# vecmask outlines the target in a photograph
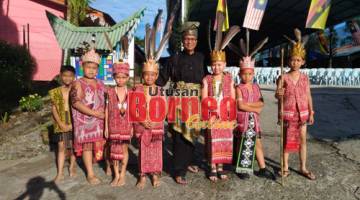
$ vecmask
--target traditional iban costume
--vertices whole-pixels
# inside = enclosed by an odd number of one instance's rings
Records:
[[[154,84],[152,87],[144,84],[135,85],[134,91],[145,95],[146,105],[146,120],[151,123],[151,128],[147,128],[139,122],[134,123],[135,136],[139,139],[139,156],[138,154],[140,176],[144,176],[146,174],[159,174],[162,172],[163,164],[163,151],[162,151],[164,131],[164,125],[163,121],[159,122],[154,122],[150,121],[149,104],[151,99],[156,97],[159,98],[160,94],[160,88]],[[161,9],[155,19],[153,27],[147,26],[145,41],[145,49],[146,61],[143,66],[143,73],[148,72],[154,72],[158,78],[159,70],[159,66],[158,62],[164,48],[167,43],[172,31],[171,30],[173,19],[169,20],[167,33],[166,31],[157,50],[155,43],[158,24],[161,16]],[[150,95],[150,88],[158,90],[155,96]],[[160,104],[156,104],[155,108],[150,108],[156,111],[161,110]],[[161,96],[161,98],[166,102],[166,98]]]
[[[124,156],[123,153],[123,145],[129,143],[132,136],[132,123],[129,122],[128,94],[128,89],[125,90],[125,98],[121,101],[120,101],[118,92],[116,88],[117,87],[113,87],[108,89],[108,108],[109,118],[108,125],[109,129],[110,157],[111,160],[122,160]],[[124,62],[118,62],[113,65],[113,74],[122,73],[126,75],[129,75],[129,64]]]
[[[261,138],[260,117],[258,113],[252,112],[248,112],[238,109],[237,114],[238,130],[236,136],[236,143],[235,147],[236,155],[236,163],[235,169],[237,173],[253,173],[254,162],[255,158],[255,153],[256,139]],[[241,39],[240,43],[241,45],[241,50],[236,50],[238,53],[243,55],[240,61],[240,73],[246,70],[250,70],[254,73],[255,61],[253,57],[262,47],[267,41],[267,38],[262,41],[254,48],[253,52],[249,54],[249,51],[246,49],[244,41]],[[237,92],[241,94],[241,97],[237,97],[237,100],[246,103],[251,103],[256,102],[263,101],[262,95],[259,86],[255,83],[252,84],[252,88],[250,91],[244,84],[240,83],[236,88]]]
[[[308,77],[304,73],[300,73],[299,80],[295,84],[287,73],[283,75],[283,88],[285,89],[284,98],[284,106],[283,117],[285,124],[286,135],[285,138],[285,145],[284,147],[286,152],[298,152],[300,149],[300,138],[301,126],[306,125],[306,123],[309,119],[310,112],[309,107],[308,91],[310,86]],[[304,46],[301,40],[301,32],[297,29],[295,29],[295,33],[297,41],[290,40],[293,45],[290,54],[291,57],[296,56],[300,57],[305,60],[306,52]]]
[[[103,159],[103,150],[105,142],[103,135],[104,127],[104,120],[96,117],[87,115],[72,107],[72,113],[74,129],[74,149],[77,156],[81,156],[83,151],[93,151],[95,160],[97,161]],[[102,81],[96,79],[96,86],[89,84],[82,78],[76,80],[74,84],[79,83],[81,87],[81,91],[74,91],[74,88],[71,89],[71,101],[73,104],[79,101],[85,105],[89,108],[93,110],[105,110],[105,95],[106,89]],[[81,58],[83,63],[88,62],[92,62],[98,64],[100,63],[100,57],[95,51],[95,49],[92,49],[84,54]]]
[[[233,129],[227,127],[225,128],[209,128],[205,137],[206,137],[207,146],[208,160],[210,164],[232,164],[233,142]],[[221,118],[220,117],[220,105],[221,101],[225,98],[233,98],[230,91],[234,91],[235,86],[231,74],[227,73],[223,73],[221,76],[221,80],[215,80],[214,75],[209,75],[205,76],[204,80],[207,86],[207,90],[208,96],[216,99],[217,103],[217,119]],[[239,26],[234,26],[230,28],[228,32],[222,41],[222,20],[218,19],[218,23],[215,44],[214,48],[210,54],[212,63],[220,61],[226,63],[226,55],[224,49],[229,43],[231,40],[240,30]],[[232,100],[235,102],[235,99]],[[219,121],[220,124],[222,121]]]

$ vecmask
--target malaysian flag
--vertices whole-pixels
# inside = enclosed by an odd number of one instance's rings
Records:
[[[243,27],[255,30],[259,30],[260,25],[265,11],[268,0],[249,0],[246,13],[245,18],[243,25]]]

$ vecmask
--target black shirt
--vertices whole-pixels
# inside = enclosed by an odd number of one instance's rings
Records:
[[[201,84],[204,76],[208,74],[207,67],[205,63],[205,58],[202,53],[196,52],[194,54],[190,55],[185,52],[181,52],[178,54],[176,54],[170,57],[168,61],[160,70],[159,76],[156,82],[157,85],[161,86],[165,86],[170,77],[173,82],[183,81],[186,83],[192,83]]]

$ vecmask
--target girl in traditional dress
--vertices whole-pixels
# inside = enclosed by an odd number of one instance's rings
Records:
[[[57,142],[58,146],[57,155],[57,174],[54,180],[56,182],[63,180],[64,177],[63,170],[66,154],[70,155],[70,159],[69,172],[70,177],[74,177],[76,174],[76,158],[73,151],[73,134],[72,130],[69,97],[70,89],[71,85],[75,78],[75,71],[74,67],[65,65],[61,67],[60,76],[62,86],[56,88],[49,91],[49,95],[52,103],[52,111],[54,122],[54,133],[52,139],[53,142]]]
[[[100,161],[103,157],[103,148],[105,143],[104,136],[105,100],[104,96],[106,91],[104,84],[96,78],[100,61],[100,57],[93,48],[82,56],[82,65],[85,76],[77,80],[72,84],[71,93],[72,112],[74,129],[74,148],[77,156],[82,156],[86,170],[87,180],[91,185],[99,184],[101,182],[95,175],[93,169],[93,161]]]
[[[282,117],[285,123],[285,130],[286,136],[284,142],[284,172],[283,176],[286,177],[290,175],[288,168],[289,153],[295,152],[299,152],[300,164],[300,171],[303,176],[311,180],[315,180],[315,175],[306,168],[306,158],[307,150],[306,143],[307,127],[306,122],[311,126],[314,122],[314,111],[310,87],[309,78],[305,74],[300,72],[300,68],[305,64],[305,56],[306,54],[304,46],[301,40],[301,32],[297,29],[295,29],[295,34],[297,41],[290,40],[293,45],[290,55],[289,62],[290,71],[285,74],[278,79],[277,83],[276,98],[280,99],[282,97],[284,98],[283,107],[283,113],[279,113],[279,116]]]
[[[210,115],[209,124],[214,124],[216,121],[221,127],[220,123],[225,122],[225,121],[220,120],[220,109],[221,101],[225,98],[230,98],[233,103],[233,108],[235,111],[235,86],[231,74],[223,72],[226,65],[226,57],[224,49],[230,41],[241,29],[237,26],[232,26],[228,32],[223,41],[215,41],[215,48],[211,52],[211,64],[212,74],[205,76],[202,82],[202,97],[203,101],[207,101],[208,97],[215,98],[217,105],[216,115]],[[210,166],[209,178],[212,182],[216,182],[219,178],[223,180],[229,177],[224,173],[223,164],[232,164],[233,140],[233,128],[226,127],[214,128],[209,127],[206,136],[206,149]],[[222,32],[218,30],[217,34],[222,34]],[[217,27],[222,29],[222,24]]]
[[[132,134],[132,125],[129,121],[128,112],[128,94],[127,83],[129,79],[129,63],[120,62],[113,65],[113,76],[116,83],[116,86],[108,89],[108,101],[106,109],[105,122],[105,138],[109,139],[110,147],[110,159],[113,165],[114,178],[112,182],[111,181],[111,186],[122,186],[125,184],[125,180],[126,170],[128,162],[128,147]],[[123,161],[121,163],[121,173],[119,173],[119,161]]]

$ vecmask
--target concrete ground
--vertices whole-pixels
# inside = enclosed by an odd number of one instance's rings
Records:
[[[136,149],[135,145],[131,147],[131,156],[127,174],[127,182],[125,186],[113,188],[108,185],[112,178],[106,176],[101,165],[95,164],[96,173],[102,180],[102,184],[95,186],[88,185],[79,160],[78,174],[77,178],[69,178],[67,173],[64,181],[58,184],[52,182],[56,172],[54,157],[54,152],[49,151],[48,146],[42,145],[41,138],[39,134],[41,130],[31,123],[26,127],[17,128],[16,131],[21,133],[0,141],[0,199],[155,199],[209,199],[312,199],[360,200],[360,89],[328,88],[314,88],[312,92],[315,106],[315,124],[309,128],[308,145],[308,167],[317,177],[317,181],[310,181],[298,174],[299,164],[297,155],[292,155],[290,159],[291,175],[283,181],[286,183],[282,187],[280,177],[275,181],[260,178],[254,175],[250,180],[242,181],[232,172],[229,173],[231,180],[212,183],[207,179],[203,170],[196,174],[188,173],[187,179],[190,183],[185,186],[177,185],[170,176],[171,168],[171,139],[166,137],[164,152],[164,171],[160,188],[153,189],[149,180],[144,191],[140,191],[135,187],[137,172]],[[270,87],[262,87],[266,105],[261,116],[263,132],[263,145],[265,150],[267,165],[270,170],[276,172],[279,167],[279,135],[276,123],[276,102],[274,98],[274,89]],[[197,163],[204,168],[202,151],[203,147],[200,141],[197,145]]]

